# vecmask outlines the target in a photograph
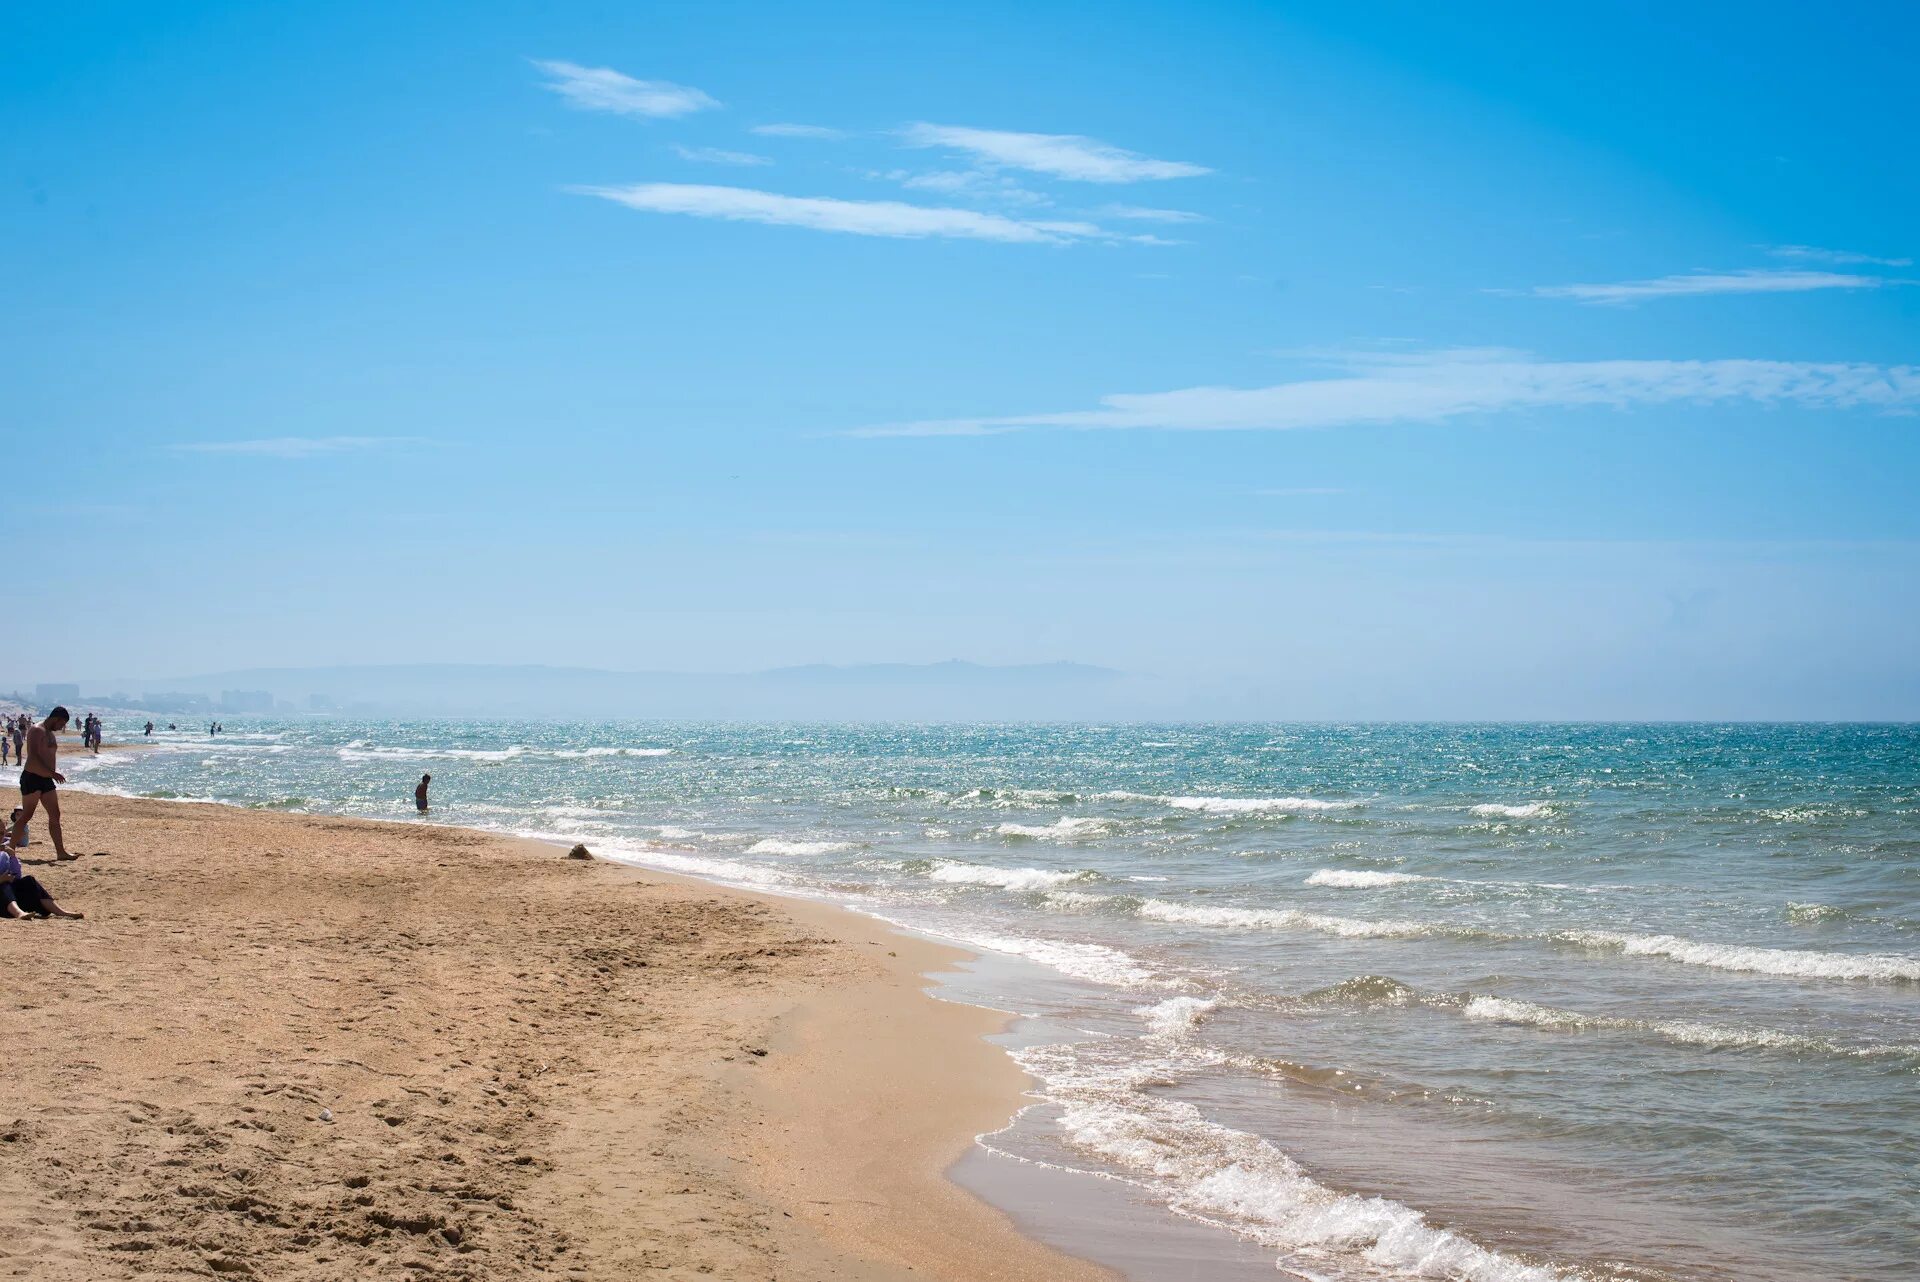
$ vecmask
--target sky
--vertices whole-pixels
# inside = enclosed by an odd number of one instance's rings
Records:
[[[1186,689],[1193,715],[1450,718],[1920,718],[1920,168],[1913,159],[1920,15],[1907,6],[1224,3],[976,4],[95,4],[80,2],[0,15],[0,475],[13,528],[14,612],[0,682],[421,660],[725,672],[799,663],[1077,660]]]

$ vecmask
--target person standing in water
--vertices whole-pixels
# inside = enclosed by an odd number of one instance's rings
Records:
[[[415,800],[418,812],[423,814],[427,812],[429,807],[428,792],[431,779],[431,774],[423,774],[414,791]]]
[[[65,707],[55,706],[41,724],[32,727],[26,737],[23,767],[19,782],[23,803],[14,821],[11,837],[11,846],[17,850],[23,843],[26,827],[38,808],[44,804],[48,818],[48,829],[59,861],[79,858],[67,852],[64,845],[56,785],[65,782],[65,776],[57,770],[58,733],[68,725],[69,715]]]

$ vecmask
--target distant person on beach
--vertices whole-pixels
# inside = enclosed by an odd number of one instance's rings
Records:
[[[428,792],[431,779],[431,774],[423,774],[414,791],[417,809],[421,813],[426,813],[429,807],[428,798]]]
[[[43,804],[48,817],[48,827],[58,860],[78,858],[65,850],[56,785],[67,781],[57,768],[58,733],[68,725],[69,715],[65,707],[55,706],[41,724],[32,727],[26,736],[25,755],[19,782],[22,795],[22,806],[13,823],[11,846],[17,849],[24,837],[26,825]]]
[[[85,913],[63,909],[34,877],[25,874],[18,858],[12,849],[0,845],[0,915],[17,920],[32,916],[82,919]]]
[[[147,737],[151,737],[154,732],[154,723],[149,719],[145,724],[144,733]]]

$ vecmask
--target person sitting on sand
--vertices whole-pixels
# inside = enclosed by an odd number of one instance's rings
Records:
[[[65,776],[57,770],[57,735],[68,723],[69,715],[65,707],[55,706],[42,723],[33,727],[27,734],[20,782],[23,804],[15,819],[9,847],[17,848],[25,833],[26,826],[40,806],[44,805],[48,818],[48,827],[58,860],[79,858],[68,853],[64,845],[56,785],[65,782]]]
[[[431,774],[423,774],[414,791],[417,809],[421,813],[426,813],[429,807],[428,802],[428,791],[431,779]]]
[[[33,915],[75,919],[83,919],[84,913],[65,909],[54,900],[34,877],[24,874],[20,861],[10,848],[0,845],[0,916],[21,919]]]

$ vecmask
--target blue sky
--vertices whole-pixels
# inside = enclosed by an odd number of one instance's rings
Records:
[[[1687,6],[1680,18],[1638,6],[1238,4],[966,5],[79,5],[12,9],[0,23],[1,371],[9,513],[41,530],[15,546],[20,619],[0,680],[179,674],[244,666],[435,660],[728,670],[804,662],[1077,659],[1162,676],[1194,692],[1188,710],[1307,716],[1920,716],[1920,427],[1920,171],[1911,160],[1917,18],[1901,7]]]

